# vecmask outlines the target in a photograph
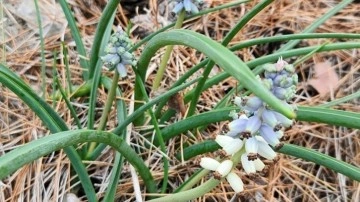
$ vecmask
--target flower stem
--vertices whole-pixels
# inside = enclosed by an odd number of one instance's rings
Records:
[[[104,130],[104,129],[106,125],[107,118],[111,108],[113,102],[116,95],[116,90],[118,86],[119,74],[116,70],[115,73],[113,77],[113,80],[111,88],[109,93],[101,116],[99,125],[97,130],[100,131]],[[86,158],[90,156],[97,145],[97,143],[96,142],[91,142],[88,151]]]
[[[163,77],[165,70],[165,68],[168,62],[173,49],[173,45],[170,45],[166,47],[166,50],[164,55],[162,58],[158,71],[154,80],[152,88],[154,91],[158,89],[160,85],[160,83]],[[185,10],[183,9],[178,16],[174,29],[179,29],[182,27],[185,16]]]

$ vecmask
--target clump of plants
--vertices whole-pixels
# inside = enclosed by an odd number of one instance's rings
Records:
[[[246,187],[242,180],[242,175],[255,176],[266,168],[269,162],[276,163],[277,152],[307,160],[341,173],[354,180],[360,181],[360,169],[347,163],[308,148],[293,145],[286,142],[286,129],[296,124],[295,120],[324,123],[358,129],[360,114],[321,107],[309,107],[292,104],[298,82],[296,64],[289,64],[285,59],[296,56],[301,62],[317,52],[360,47],[359,43],[350,46],[346,43],[341,42],[297,49],[292,49],[300,39],[337,38],[360,38],[359,34],[333,33],[309,33],[320,23],[314,23],[314,27],[299,34],[251,39],[228,47],[229,42],[253,17],[274,1],[268,0],[260,1],[257,5],[242,17],[220,43],[199,33],[181,28],[184,20],[238,5],[247,1],[239,1],[204,10],[200,9],[205,2],[198,0],[176,0],[172,12],[177,18],[176,22],[150,35],[134,44],[129,36],[129,28],[113,27],[118,0],[109,0],[99,21],[90,55],[86,53],[73,16],[65,0],[59,0],[67,18],[79,55],[88,56],[89,60],[80,57],[80,64],[83,69],[83,84],[72,91],[71,83],[64,90],[55,75],[56,91],[48,96],[55,100],[60,98],[65,100],[74,120],[74,126],[66,123],[56,111],[52,108],[44,97],[39,97],[28,84],[17,75],[4,62],[0,66],[0,82],[16,94],[42,121],[51,134],[23,145],[5,154],[0,157],[0,179],[4,180],[24,165],[52,152],[64,149],[80,184],[86,195],[88,201],[99,201],[83,160],[96,160],[108,145],[117,151],[109,185],[102,201],[114,201],[117,187],[125,161],[130,163],[142,179],[145,187],[142,191],[148,201],[188,201],[202,196],[211,191],[223,181],[227,181],[233,189],[235,195],[242,192]],[[214,139],[187,146],[180,155],[184,160],[199,157],[199,170],[183,182],[174,192],[169,190],[169,166],[167,141],[189,130],[197,129],[201,132],[207,124],[229,121],[228,130]],[[208,57],[192,67],[190,71],[180,77],[174,85],[161,94],[150,98],[146,88],[146,72],[153,56],[162,46],[166,48],[150,91],[157,92],[174,45],[190,46]],[[154,138],[148,139],[149,147],[157,147],[162,156],[163,174],[162,179],[154,179],[152,172],[136,150],[126,140],[127,128],[131,123],[141,127],[148,123],[155,134]],[[239,83],[210,111],[198,114],[196,109],[201,93],[209,87],[229,77],[234,77]],[[233,51],[255,45],[275,41],[288,42],[276,53],[251,60],[246,63],[236,56]],[[169,121],[175,114],[169,109],[164,109],[165,104],[176,95],[193,84],[197,84],[192,93],[186,115],[183,120],[173,123]],[[136,101],[134,112],[129,113],[125,102],[115,97],[121,95],[119,80],[126,78],[130,73],[135,75],[134,97]],[[82,97],[89,107],[87,114],[87,126],[83,127],[69,98]],[[107,99],[100,118],[95,117],[96,100],[100,86],[107,89]],[[109,113],[114,104],[116,108],[117,126],[106,131]],[[209,78],[210,71],[216,63],[223,71],[214,78]],[[207,157],[208,153],[223,150],[223,154],[213,158]],[[200,69],[204,69],[201,77],[191,80],[191,76]],[[145,44],[140,55],[136,56],[133,52]],[[113,78],[108,77],[106,71],[113,71]],[[161,127],[167,120],[169,125]],[[335,6],[332,12],[341,8]],[[330,17],[325,14],[322,20]],[[94,124],[99,118],[99,125]],[[44,87],[43,94],[47,94]]]

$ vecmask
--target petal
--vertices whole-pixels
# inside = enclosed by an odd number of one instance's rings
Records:
[[[258,141],[258,154],[263,157],[269,160],[273,160],[276,156],[276,152],[266,143],[263,141]]]
[[[291,126],[293,123],[293,121],[289,119],[280,113],[274,111],[274,115],[278,121],[278,122],[282,124],[282,126],[286,128]]]
[[[217,168],[216,171],[223,177],[224,177],[229,174],[229,173],[232,169],[233,165],[233,162],[230,160],[226,160],[222,162],[221,163]]]
[[[234,140],[233,138],[233,142],[229,144],[224,147],[223,146],[223,150],[228,154],[226,155],[232,155],[239,151],[241,149],[243,145],[243,141],[237,138],[235,138]]]
[[[196,5],[192,3],[191,6],[191,12],[194,14],[198,13],[199,11]]]
[[[278,98],[282,100],[286,99],[286,89],[278,87],[275,87],[273,91],[273,94]]]
[[[249,153],[255,153],[256,155],[258,148],[258,142],[256,138],[254,137],[247,139],[245,143],[245,147],[246,151],[249,155]]]
[[[226,146],[231,144],[231,142],[232,144],[234,140],[235,139],[229,136],[223,135],[217,135],[215,140],[223,149]]]
[[[258,131],[261,125],[261,121],[259,117],[257,115],[253,115],[255,116],[250,117],[246,125],[245,130],[246,131],[251,133],[252,134]]]
[[[120,76],[121,78],[122,76],[122,78],[127,76],[127,70],[125,66],[121,63],[119,63],[119,65],[118,63],[116,67],[118,72]]]
[[[202,167],[205,169],[206,169],[214,171],[219,167],[220,163],[216,160],[208,157],[203,157],[205,158],[201,158],[200,165]]]
[[[272,128],[266,124],[262,124],[260,128],[260,134],[264,139],[266,142],[272,146],[275,146],[279,144],[280,143],[278,139],[277,140],[277,135],[274,131],[273,128]]]
[[[229,116],[230,117],[234,120],[238,119],[239,117],[238,118],[238,114],[235,110],[231,110],[233,111],[230,111]]]
[[[238,133],[243,132],[245,130],[246,124],[248,121],[248,119],[240,116],[240,118],[235,120],[231,121],[228,126],[230,130],[230,131],[234,131]]]
[[[178,2],[180,3],[177,3],[172,11],[172,12],[176,14],[180,12],[184,7],[183,2]]]
[[[241,179],[238,175],[233,172],[230,172],[226,177],[227,180],[230,185],[235,192],[238,193],[244,190],[244,188],[243,183]]]
[[[262,116],[262,120],[266,123],[271,127],[274,128],[277,124],[278,122],[273,112],[275,111],[265,109],[264,111],[263,109]]]
[[[191,0],[184,0],[183,2],[185,10],[188,12],[191,12],[191,4],[192,4]]]
[[[234,100],[234,104],[238,106],[238,107],[242,107],[242,98],[240,97],[235,97]]]
[[[241,159],[242,165],[244,169],[247,174],[255,173],[256,171],[255,166],[253,162],[254,161],[249,161],[246,153],[244,153],[241,157]]]
[[[264,169],[265,165],[260,159],[257,159],[253,161],[255,168],[257,171],[262,171]]]
[[[276,131],[275,134],[276,134],[278,139],[280,139],[284,136],[284,132],[282,131]]]
[[[246,101],[246,106],[254,111],[258,110],[259,108],[263,106],[263,101],[259,98],[255,96],[250,98],[249,98],[247,102]]]

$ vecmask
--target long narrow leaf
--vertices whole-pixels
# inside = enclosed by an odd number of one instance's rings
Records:
[[[145,48],[141,57],[139,60],[139,72],[141,72],[141,78],[144,82],[145,77],[145,73],[151,58],[160,47],[167,45],[185,45],[196,49],[205,54],[214,61],[227,72],[237,79],[247,88],[252,91],[256,95],[261,98],[276,110],[291,118],[295,117],[295,113],[288,107],[283,105],[282,102],[266,89],[256,78],[245,63],[225,47],[209,38],[197,33],[187,30],[173,30],[166,33],[161,33],[150,40]],[[142,92],[136,91],[136,96],[134,97],[138,100],[143,100]]]
[[[68,4],[67,4],[66,0],[60,0],[59,2],[64,13],[67,21],[69,25],[71,33],[74,39],[76,45],[76,49],[78,52],[80,56],[79,58],[80,60],[80,64],[83,69],[83,78],[86,79],[88,78],[88,70],[89,66],[88,62],[86,58],[87,55],[86,52],[79,30],[78,30],[74,16],[73,16]]]
[[[12,91],[25,103],[29,106],[32,110],[42,121],[50,130],[53,133],[64,131],[68,130],[68,129],[64,121],[60,118],[58,114],[52,110],[52,108],[35,93],[18,77],[12,72],[4,65],[0,63],[0,82]],[[94,189],[86,170],[84,165],[81,161],[80,157],[73,146],[68,147],[63,149],[69,158],[73,167],[78,175],[85,192],[87,196],[89,201],[95,202],[97,200]]]
[[[143,161],[123,139],[113,134],[108,132],[89,130],[74,130],[72,131],[67,131],[54,134],[35,140],[9,152],[0,157],[0,179],[2,179],[15,171],[24,165],[54,151],[74,145],[87,142],[97,142],[106,144],[111,146],[119,152],[135,167],[142,178],[149,192],[156,192],[156,187],[149,169]]]

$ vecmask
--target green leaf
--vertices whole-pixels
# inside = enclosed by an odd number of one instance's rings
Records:
[[[308,107],[302,106],[298,108],[297,115],[297,120],[305,121],[310,122],[316,122],[329,124],[331,125],[342,126],[350,128],[355,128],[360,129],[360,114],[358,113],[332,109],[317,107]]]
[[[65,123],[55,111],[53,111],[51,107],[34,92],[32,91],[30,87],[23,82],[20,78],[11,71],[4,65],[0,63],[0,82],[3,84],[13,92],[24,102],[25,102],[50,130],[53,133],[64,131],[68,130],[68,129]],[[84,165],[81,161],[80,157],[72,145],[68,147],[63,149],[69,158],[72,166],[75,170],[78,175],[85,192],[87,196],[89,201],[97,201],[95,191],[89,177],[87,173]]]
[[[247,88],[252,91],[256,95],[264,100],[268,104],[276,110],[291,118],[295,117],[295,114],[292,109],[282,104],[282,102],[278,99],[261,84],[250,70],[247,65],[229,50],[220,44],[200,34],[187,30],[173,30],[168,32],[159,34],[150,40],[146,46],[139,60],[138,67],[142,81],[145,81],[145,72],[152,57],[158,49],[166,45],[185,45],[194,48],[208,56],[212,60],[214,61],[227,72],[237,79]],[[140,91],[135,91],[135,100],[143,100],[143,97]]]
[[[83,69],[83,78],[86,79],[88,78],[88,71],[89,65],[87,60],[86,57],[87,56],[86,51],[84,47],[80,33],[77,27],[76,22],[74,16],[73,16],[68,4],[67,4],[66,0],[59,0],[59,2],[64,13],[68,24],[70,28],[71,33],[74,39],[76,45],[76,49],[78,52],[80,56],[80,64]]]
[[[0,157],[0,179],[2,179],[10,174],[14,172],[22,166],[54,151],[74,145],[87,142],[97,142],[109,145],[115,149],[120,153],[135,167],[142,178],[149,192],[156,192],[154,181],[149,169],[143,161],[123,139],[109,132],[89,130],[75,130],[71,131],[67,131],[54,134],[32,141],[11,151]]]

